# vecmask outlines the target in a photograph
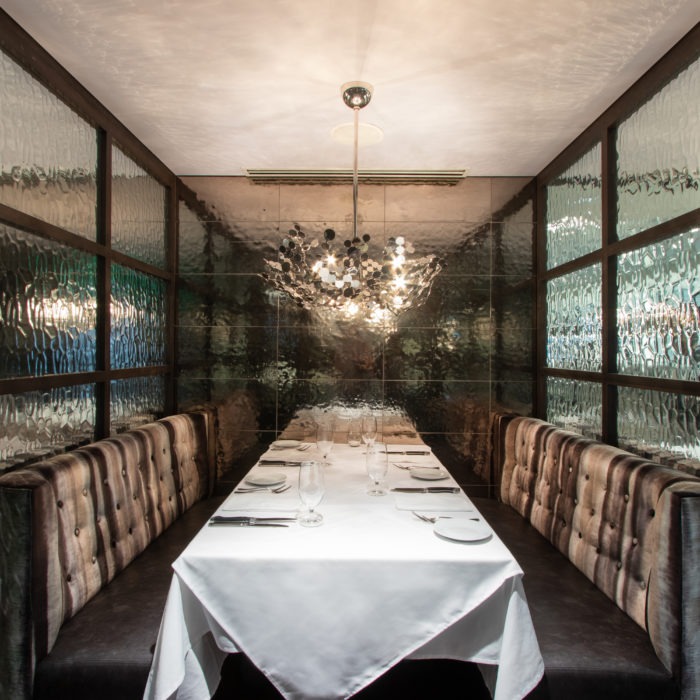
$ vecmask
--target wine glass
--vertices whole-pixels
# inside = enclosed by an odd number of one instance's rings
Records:
[[[311,527],[320,525],[323,521],[323,516],[314,509],[321,501],[325,492],[323,469],[321,465],[315,461],[305,461],[301,463],[299,473],[299,493],[304,509],[300,511],[297,517],[299,523],[303,526]]]
[[[368,447],[368,451],[374,444],[377,432],[377,423],[376,418],[372,415],[366,415],[362,417],[361,428],[363,440]]]
[[[368,446],[366,458],[366,467],[370,482],[367,488],[367,494],[374,496],[381,496],[386,495],[387,490],[383,481],[387,473],[388,467],[388,456],[385,450],[380,450],[375,444]]]
[[[321,452],[324,466],[328,466],[330,460],[328,460],[333,444],[334,433],[333,424],[319,424],[317,431],[317,449]]]
[[[362,439],[361,422],[356,419],[351,419],[348,425],[348,445],[352,447],[357,447],[361,445]]]

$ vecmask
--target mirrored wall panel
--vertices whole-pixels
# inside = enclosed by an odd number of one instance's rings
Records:
[[[112,245],[114,249],[140,260],[161,268],[165,268],[168,190],[124,153],[119,147],[113,146],[112,154]]]
[[[602,435],[602,385],[594,382],[578,381],[562,378],[548,377],[546,381],[546,401],[547,407],[546,420],[551,423],[567,430],[578,433],[588,438],[600,440]]]
[[[602,174],[601,145],[599,143],[546,186],[546,245],[547,269],[551,269],[559,265],[601,248],[602,188]]]
[[[112,369],[120,369],[158,365],[164,364],[166,355],[166,286],[163,280],[120,265],[113,265],[111,275],[111,332],[110,343],[111,363]]]
[[[244,429],[261,441],[273,440],[300,408],[337,403],[405,411],[425,439],[457,455],[455,473],[461,476],[484,467],[490,411],[500,408],[528,413],[532,411],[534,302],[533,285],[533,189],[528,178],[470,178],[452,187],[383,185],[360,187],[364,227],[376,241],[395,233],[414,243],[418,251],[434,253],[446,261],[424,303],[399,314],[393,322],[376,325],[303,308],[263,280],[264,260],[273,258],[283,236],[295,222],[318,238],[328,226],[347,233],[349,222],[328,217],[351,208],[351,189],[344,185],[296,185],[252,184],[243,177],[186,177],[183,183],[196,193],[196,202],[180,206],[178,304],[178,403],[181,410],[208,402],[253,406],[256,418]]]
[[[696,396],[682,395],[650,390],[620,387],[618,395],[618,442],[620,446],[652,460],[681,470],[700,475],[700,398]]]
[[[0,50],[0,195],[1,203],[92,240],[96,240],[96,214],[97,130]]]
[[[600,371],[602,367],[601,274],[601,264],[596,264],[548,281],[546,293],[546,316],[547,332],[546,363],[548,367],[589,371]]]
[[[700,61],[695,61],[628,118],[619,125],[617,132],[617,236],[622,239],[700,207],[700,70]]]
[[[93,440],[95,424],[95,389],[93,384],[54,388],[49,390],[0,395],[0,471],[13,465],[52,455]]]
[[[700,381],[700,230],[692,230],[646,247],[621,255],[618,262],[618,372],[661,378]]]
[[[35,376],[95,370],[96,363],[96,258],[92,256],[0,223],[0,378]]]
[[[137,377],[111,381],[110,390],[110,414],[111,422],[110,431],[112,435],[117,434],[157,419],[164,415],[165,399],[165,377],[161,375],[153,376]]]

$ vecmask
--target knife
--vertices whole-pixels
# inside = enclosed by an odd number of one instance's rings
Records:
[[[260,459],[259,462],[260,465],[269,466],[300,466],[301,462],[299,461],[280,460],[268,459]]]
[[[416,455],[427,456],[431,454],[430,451],[422,450],[407,450],[403,451],[397,450],[387,450],[387,454],[395,454]]]
[[[460,493],[460,487],[422,487],[424,488],[416,487],[395,487],[390,490],[394,492],[409,493]]]
[[[269,517],[247,516],[233,516],[215,515],[210,520],[210,522],[230,523],[245,522],[269,522],[292,521],[296,521],[297,517]]]
[[[244,527],[288,527],[289,524],[277,522],[262,522],[240,521],[211,521],[207,524],[210,526],[215,526],[226,525]]]

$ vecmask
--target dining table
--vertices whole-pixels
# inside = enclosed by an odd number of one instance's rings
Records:
[[[319,527],[304,527],[296,520],[300,507],[298,481],[301,462],[322,460],[314,442],[281,440],[272,444],[173,563],[173,575],[144,697],[148,700],[201,700],[214,695],[226,654],[244,652],[288,700],[349,698],[403,659],[452,659],[477,663],[494,700],[514,700],[525,697],[543,676],[543,663],[523,588],[521,568],[469,498],[429,448],[420,441],[379,443],[372,450],[383,454],[387,467],[382,496],[368,494],[367,447],[336,443],[322,469],[326,491],[317,509],[324,518]]]

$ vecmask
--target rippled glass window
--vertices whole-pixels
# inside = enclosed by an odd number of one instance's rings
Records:
[[[546,294],[547,316],[547,336],[546,359],[547,367],[592,371],[600,371],[602,367],[601,264],[596,264],[548,281]]]
[[[161,268],[165,267],[165,246],[167,231],[167,212],[168,190],[138,165],[119,148],[115,146],[112,150],[112,245],[114,249],[140,260]]]
[[[618,391],[618,441],[621,447],[637,453],[648,459],[700,475],[700,397],[649,390],[621,387]]]
[[[95,422],[95,389],[93,384],[53,388],[45,391],[33,391],[22,393],[0,395],[0,470],[18,463],[60,452],[67,448],[94,440]]]
[[[95,370],[96,364],[96,257],[0,223],[0,378],[35,376]]]
[[[112,369],[120,369],[164,364],[166,355],[166,290],[164,281],[154,277],[120,265],[112,265],[111,324],[111,336],[110,340],[111,362]]]
[[[601,146],[599,142],[595,147],[585,154],[569,168],[551,181],[546,188],[546,238],[547,268],[550,269],[598,249],[601,247],[602,182]]]
[[[165,398],[165,378],[161,375],[155,376],[137,377],[120,380],[112,380],[110,388],[110,400],[111,434],[113,435],[157,419],[164,414]]]
[[[5,54],[0,51],[0,183],[0,202],[13,208],[92,240],[96,240],[96,208],[97,202],[96,179],[98,152],[97,131]]]
[[[562,378],[548,377],[546,383],[547,413],[547,421],[567,430],[578,433],[590,438],[600,440],[602,433],[602,384],[584,381],[578,381]]]
[[[700,381],[700,230],[695,229],[620,256],[618,264],[618,372],[661,378]]]
[[[617,236],[622,239],[700,207],[700,81],[700,61],[695,61],[618,127],[617,136],[617,175],[618,181]]]

